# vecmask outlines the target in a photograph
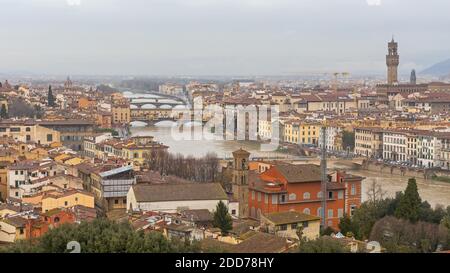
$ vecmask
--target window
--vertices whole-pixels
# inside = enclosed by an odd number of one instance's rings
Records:
[[[307,228],[309,226],[309,222],[305,221],[306,222],[302,222],[302,226],[303,228]]]
[[[274,194],[272,196],[272,204],[278,204],[278,195]]]
[[[317,194],[317,198],[322,198],[323,196],[321,191],[320,190]]]
[[[115,204],[119,204],[119,200],[117,199],[115,199]]]
[[[281,225],[280,226],[280,230],[282,231],[286,231],[287,229],[287,225],[285,224]]]
[[[333,218],[334,217],[333,213],[333,209],[328,209],[328,218]]]
[[[30,127],[26,127],[26,132],[30,132],[31,131]]]
[[[290,195],[289,193],[289,200],[291,200],[289,201],[296,200],[296,194],[295,193],[291,193]]]
[[[356,184],[352,184],[351,189],[351,195],[356,195]]]
[[[231,213],[232,215],[236,215],[236,210],[234,208]]]
[[[344,197],[344,193],[342,190],[338,192],[338,199],[343,199]]]
[[[338,210],[338,217],[341,218],[342,218],[344,213],[343,214],[343,210],[344,209],[340,208]]]
[[[27,142],[31,141],[31,136],[30,135],[26,135],[26,140]]]
[[[293,223],[292,225],[291,223],[291,228],[292,230],[296,230],[298,226],[298,224],[297,223]]]
[[[255,200],[255,191],[252,191],[251,194],[252,196],[252,200]]]
[[[285,203],[286,201],[286,196],[287,195],[283,194],[281,196],[281,203]]]
[[[21,235],[24,234],[24,230],[25,229],[21,228],[20,227],[19,232]]]
[[[333,192],[331,191],[329,192],[328,193],[328,197],[329,199],[333,199]]]
[[[310,198],[310,193],[309,192],[305,192],[303,195],[303,199],[305,200],[309,200]]]
[[[265,205],[266,204],[270,203],[269,202],[269,195],[268,194],[264,194]]]
[[[322,217],[322,209],[320,206],[317,210],[317,215],[318,217]]]
[[[54,220],[55,223],[57,223],[61,220],[60,219],[59,217],[55,217]]]
[[[257,201],[260,202],[261,200],[261,192],[258,192],[257,195]]]
[[[78,202],[78,197],[75,197],[75,201]]]
[[[126,204],[126,199],[123,199],[122,203],[125,204]]]
[[[53,135],[51,134],[47,134],[47,138],[46,136],[47,140],[47,142],[52,142],[53,140]]]
[[[305,208],[303,211],[304,214],[306,214],[310,215],[310,209],[309,208]]]
[[[352,216],[353,215],[356,208],[356,205],[351,205],[350,208],[350,216]]]

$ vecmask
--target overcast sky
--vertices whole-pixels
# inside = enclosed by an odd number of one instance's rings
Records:
[[[85,74],[196,75],[286,75],[304,72],[325,72],[340,71],[385,73],[386,44],[394,34],[398,42],[401,59],[401,71],[406,72],[415,67],[419,71],[429,65],[450,58],[449,12],[450,1],[443,0],[109,0],[0,0],[0,72],[28,71],[35,73],[58,74]]]

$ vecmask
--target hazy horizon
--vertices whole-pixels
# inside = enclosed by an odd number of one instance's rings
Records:
[[[160,0],[2,0],[2,15],[0,19],[1,51],[0,74],[19,73],[62,75],[278,75],[288,75],[346,71],[358,74],[373,74],[382,75],[385,71],[385,55],[387,51],[387,43],[393,35],[399,43],[400,73],[407,74],[412,69],[419,71],[433,64],[450,58],[450,38],[448,34],[450,2],[438,0],[422,1],[414,0]]]

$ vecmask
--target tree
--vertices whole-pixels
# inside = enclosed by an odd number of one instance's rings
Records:
[[[226,205],[221,201],[220,200],[216,207],[216,209],[214,213],[214,223],[213,221],[214,227],[219,227],[223,235],[227,234],[232,228],[232,220],[231,216],[228,212],[228,209]]]
[[[348,150],[352,151],[354,149],[355,143],[355,133],[353,132],[347,131],[343,131],[342,136],[343,148],[344,150]]]
[[[53,96],[52,89],[51,85],[49,85],[48,94],[48,106],[53,107],[55,106],[55,97]]]
[[[403,195],[400,199],[398,206],[395,211],[395,216],[398,218],[406,219],[412,222],[415,222],[419,220],[420,211],[421,207],[421,199],[419,195],[415,178],[410,178],[406,189]]]
[[[378,183],[374,178],[370,184],[369,184],[367,192],[368,200],[371,202],[375,202],[381,200],[383,200],[386,193],[382,188],[382,184]]]
[[[388,216],[377,221],[373,228],[370,236],[370,240],[377,241],[389,252],[418,252],[427,253],[436,251],[438,247],[446,244],[448,240],[448,229],[442,226],[436,224],[423,222],[420,221],[415,223],[410,222],[408,219],[399,219],[392,216]]]
[[[348,247],[342,242],[337,239],[332,238],[328,236],[324,236],[317,239],[308,241],[304,240],[301,241],[299,247],[299,252],[302,253],[349,253],[350,251]]]
[[[4,104],[2,104],[0,112],[0,116],[3,120],[4,119],[8,118],[8,114],[6,109],[6,105]]]
[[[185,242],[173,239],[169,241],[160,232],[151,232],[147,233],[134,231],[129,223],[116,223],[106,219],[97,219],[91,222],[83,222],[80,224],[66,224],[50,230],[42,236],[36,239],[20,241],[3,250],[6,252],[21,253],[59,253],[70,252],[71,250],[67,249],[67,243],[71,241],[79,242],[82,253],[165,253],[188,252],[199,252],[200,248],[197,242],[191,244],[188,239]]]
[[[344,214],[344,215],[341,219],[340,217],[339,226],[340,232],[345,235],[349,233],[351,233],[355,236],[355,232],[359,229],[358,228],[354,223],[348,214]]]

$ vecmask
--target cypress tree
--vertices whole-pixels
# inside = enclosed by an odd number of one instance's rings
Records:
[[[221,201],[217,204],[216,209],[214,213],[214,226],[220,228],[222,234],[227,234],[232,228],[232,219],[229,213],[228,214],[228,209],[226,205]]]
[[[3,120],[4,119],[8,118],[8,113],[7,113],[5,104],[2,104],[0,112],[0,116]]]
[[[406,189],[404,193],[400,198],[400,200],[395,212],[395,216],[398,218],[406,219],[412,222],[416,222],[419,218],[421,206],[421,199],[419,195],[415,178],[410,178]]]

